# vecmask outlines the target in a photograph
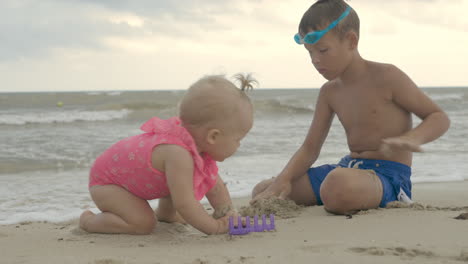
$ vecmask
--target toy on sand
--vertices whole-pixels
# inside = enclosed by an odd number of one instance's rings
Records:
[[[260,226],[258,222],[258,215],[255,215],[254,218],[253,225],[252,225],[250,220],[250,216],[246,216],[245,219],[245,226],[242,225],[242,217],[238,215],[238,226],[234,226],[234,221],[232,215],[229,219],[229,234],[232,235],[243,235],[247,234],[251,232],[260,232],[273,230],[275,229],[274,216],[273,214],[270,214],[270,224],[266,224],[266,216],[262,214],[262,223]]]

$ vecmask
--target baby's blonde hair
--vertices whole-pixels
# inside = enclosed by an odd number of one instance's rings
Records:
[[[190,86],[180,103],[179,110],[179,116],[183,124],[193,126],[199,126],[213,123],[217,123],[221,121],[225,122],[229,117],[234,115],[239,111],[242,106],[241,102],[246,102],[251,105],[250,99],[244,92],[240,90],[230,81],[223,76],[219,75],[210,75],[202,78]]]

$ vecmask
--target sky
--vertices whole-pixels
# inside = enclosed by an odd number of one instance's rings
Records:
[[[293,39],[302,15],[315,0],[294,0],[126,0],[1,0],[0,5],[0,92],[27,91],[153,90],[184,89],[205,74],[224,74],[229,77],[239,72],[251,72],[260,83],[259,88],[319,88],[326,80],[316,72],[304,47],[296,44]],[[360,53],[365,59],[393,64],[403,70],[421,87],[440,86],[468,86],[468,15],[468,0],[350,0],[349,4],[357,11],[361,21]]]

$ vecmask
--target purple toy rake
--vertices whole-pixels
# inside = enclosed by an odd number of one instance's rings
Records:
[[[247,234],[251,232],[260,232],[273,230],[275,229],[274,216],[273,214],[270,214],[270,224],[266,224],[266,216],[262,214],[262,223],[263,224],[259,225],[258,220],[258,215],[254,215],[254,221],[253,226],[250,221],[250,216],[245,216],[245,221],[246,225],[244,227],[242,224],[242,217],[238,215],[238,226],[236,227],[235,228],[233,219],[232,215],[229,219],[229,234],[232,235],[243,235]]]

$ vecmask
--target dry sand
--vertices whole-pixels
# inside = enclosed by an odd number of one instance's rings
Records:
[[[414,184],[414,199],[419,203],[410,207],[395,204],[395,208],[370,210],[356,214],[352,218],[327,214],[320,206],[292,209],[290,204],[282,205],[275,202],[276,213],[284,215],[276,220],[277,231],[250,234],[231,237],[227,235],[207,236],[188,226],[177,224],[160,223],[151,235],[143,236],[89,234],[78,229],[76,220],[64,223],[48,223],[32,222],[0,226],[0,263],[89,263],[93,264],[160,263],[287,263],[437,263],[468,263],[468,221],[462,215],[468,212],[468,181],[452,183]],[[248,205],[248,199],[235,199],[237,208]]]

